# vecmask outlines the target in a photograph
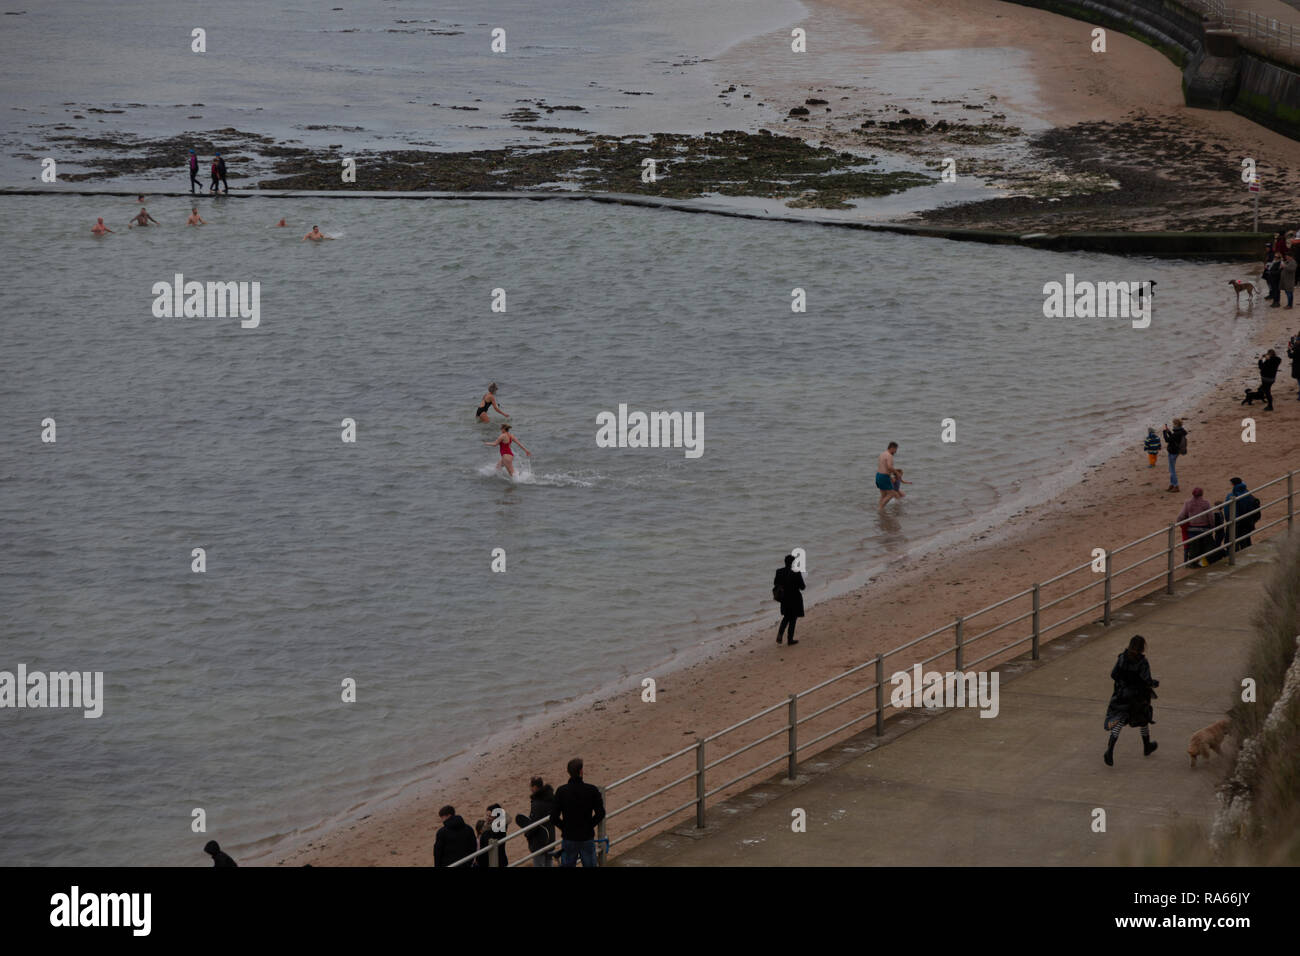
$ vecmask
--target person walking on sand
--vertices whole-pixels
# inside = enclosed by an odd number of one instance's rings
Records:
[[[146,209],[142,207],[132,218],[129,225],[129,229],[135,226],[147,227],[151,222],[155,225],[162,225],[149,214]]]
[[[1293,309],[1297,262],[1289,250],[1283,257],[1280,272],[1280,288],[1286,295],[1287,300],[1286,309]]]
[[[524,450],[526,455],[531,457],[531,453],[524,444],[512,435],[510,431],[511,427],[509,424],[501,424],[501,431],[495,440],[484,442],[485,445],[498,445],[500,453],[500,458],[494,471],[504,466],[510,476],[514,478],[512,444],[517,444]]]
[[[192,195],[202,193],[202,186],[198,177],[199,163],[197,153],[193,148],[188,151],[188,167],[190,182],[190,191]]]
[[[496,399],[496,393],[498,389],[497,383],[493,382],[488,387],[487,391],[482,398],[482,404],[476,410],[475,414],[478,420],[485,423],[491,421],[488,413],[489,409],[494,409],[504,417],[509,418],[509,414],[500,409]]]
[[[905,496],[895,483],[896,479],[901,480],[901,474],[895,466],[894,456],[899,446],[897,442],[889,442],[886,451],[881,453],[878,459],[878,467],[875,479],[876,486],[881,493],[877,511],[883,512],[886,505],[890,500],[900,499]]]
[[[1192,490],[1192,496],[1184,505],[1178,515],[1176,521],[1185,527],[1187,535],[1184,550],[1184,564],[1195,563],[1213,548],[1213,516],[1212,505],[1203,496],[1203,488],[1197,487]]]
[[[1161,448],[1161,441],[1159,437],[1152,426],[1147,426],[1147,435],[1143,444],[1143,449],[1146,453],[1149,461],[1149,468],[1154,468],[1157,462],[1159,453]]]
[[[1172,432],[1167,425],[1162,432],[1166,447],[1170,482],[1167,492],[1180,492],[1176,467],[1178,458],[1187,453],[1187,433],[1180,418],[1174,418]]]
[[[107,234],[112,234],[113,230],[109,229],[103,222],[102,217],[99,217],[96,224],[91,229],[92,234],[98,237]]]
[[[319,229],[318,225],[313,225],[312,230],[304,236],[302,241],[310,240],[315,241],[329,240],[333,238],[322,233]]]
[[[191,213],[186,222],[186,226],[197,226],[206,225],[206,222],[201,217],[198,212],[197,207],[192,207]]]
[[[547,820],[524,834],[531,853],[537,853],[555,842],[555,833],[553,823],[548,818],[552,817],[555,805],[555,794],[553,788],[539,776],[533,776],[530,781],[530,811],[528,815],[516,814],[515,823],[522,829],[543,820]],[[549,849],[539,855],[533,857],[533,866],[551,868],[555,853]]]
[[[1261,378],[1261,393],[1267,404],[1263,411],[1274,411],[1273,405],[1272,386],[1275,381],[1277,372],[1281,364],[1281,360],[1273,349],[1269,349],[1263,358],[1259,359],[1257,363]]]
[[[555,811],[551,819],[562,835],[560,867],[575,867],[580,858],[584,868],[596,867],[595,829],[605,817],[606,813],[600,789],[583,781],[583,759],[575,757],[568,762],[569,781],[555,791]]]
[[[209,840],[204,848],[204,852],[212,857],[214,868],[237,868],[237,863],[226,853],[222,851],[216,840]]]
[[[446,805],[439,810],[438,814],[442,824],[435,837],[434,854],[434,867],[447,867],[475,852],[477,840],[474,831],[455,811],[454,806]]]
[[[1157,697],[1154,690],[1160,683],[1151,677],[1149,664],[1144,654],[1146,643],[1142,635],[1134,635],[1126,650],[1120,653],[1110,675],[1115,687],[1107,708],[1104,727],[1109,733],[1109,743],[1103,758],[1107,766],[1113,766],[1113,751],[1120,732],[1125,725],[1138,727],[1142,738],[1144,756],[1148,756],[1157,750],[1158,744],[1149,738],[1149,724],[1154,723],[1151,701]]]
[[[776,570],[773,585],[773,599],[780,603],[781,616],[776,642],[780,646],[787,628],[789,645],[793,646],[798,643],[794,638],[797,619],[804,616],[804,610],[801,592],[805,589],[805,583],[801,572],[793,570],[794,555],[787,555],[784,560],[784,566]]]

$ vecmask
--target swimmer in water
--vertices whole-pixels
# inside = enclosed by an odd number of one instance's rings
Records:
[[[495,395],[498,385],[494,382],[489,385],[487,392],[483,395],[482,405],[476,409],[476,416],[479,421],[484,422],[489,422],[490,418],[488,412],[490,408],[494,409],[499,413],[508,418],[511,417],[499,408]]]
[[[286,227],[287,225],[286,219],[282,217],[280,221],[274,227]]]
[[[502,424],[500,433],[495,440],[483,443],[487,445],[499,445],[500,459],[495,470],[499,470],[503,465],[510,476],[514,478],[512,444],[518,444],[530,458],[532,453],[516,438],[510,434],[510,425]]]
[[[321,233],[318,226],[314,225],[311,232],[310,232],[303,237],[303,241],[310,240],[315,241],[328,240],[334,238],[325,235]]]
[[[92,227],[92,234],[96,236],[113,233],[113,231],[104,225],[102,218],[101,216],[97,221],[96,225]]]
[[[145,198],[143,194],[137,195],[137,202],[141,204],[145,203]]]
[[[143,227],[148,226],[151,221],[156,225],[161,224],[149,214],[146,209],[142,207],[138,213],[132,218],[131,223],[128,228],[132,228],[133,224]]]
[[[187,219],[186,224],[188,226],[194,226],[205,225],[206,223],[197,212],[197,207],[192,207],[191,214]]]

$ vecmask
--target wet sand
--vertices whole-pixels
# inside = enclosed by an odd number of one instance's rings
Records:
[[[601,784],[626,775],[851,666],[1089,559],[1093,547],[1112,548],[1168,524],[1197,484],[1215,501],[1227,490],[1229,476],[1240,475],[1253,487],[1300,465],[1300,405],[1285,363],[1276,387],[1276,412],[1240,408],[1240,382],[1258,378],[1250,362],[1183,414],[1191,450],[1180,466],[1182,494],[1168,494],[1164,456],[1155,469],[1148,469],[1139,434],[1132,436],[1132,450],[1085,474],[1069,492],[969,540],[914,560],[905,559],[857,592],[811,607],[799,626],[797,649],[774,645],[775,609],[770,630],[726,642],[706,659],[680,669],[630,675],[619,690],[579,704],[557,705],[527,731],[506,733],[436,768],[387,802],[354,811],[365,816],[301,838],[307,845],[249,862],[326,865],[431,865],[438,806],[450,802],[471,822],[496,800],[512,815],[527,809],[527,780],[535,773],[562,784],[564,763],[575,754],[585,758],[587,780]],[[1038,83],[1036,102],[1017,102],[1015,107],[1056,124],[1119,119],[1139,108],[1251,149],[1265,166],[1288,142],[1230,113],[1196,114],[1181,108],[1177,69],[1152,49],[1111,32],[1109,69],[1100,71],[1086,52],[1084,24],[1070,23],[1080,40],[1062,41],[1061,17],[991,0],[940,0],[936,3],[832,0],[829,6],[863,17],[880,34],[907,38],[892,45],[899,50],[1014,43],[1030,53]],[[1222,315],[1224,323],[1250,322],[1260,348],[1283,348],[1288,334],[1300,327],[1300,312],[1257,306],[1236,312],[1225,279],[1258,274],[1258,269],[1226,265],[1204,307]],[[669,802],[651,801],[610,823],[614,838],[690,797],[684,787]],[[896,516],[876,517],[874,490],[863,488],[862,521],[906,524],[906,502]],[[1241,442],[1241,419],[1249,414],[1260,424],[1257,443]],[[642,703],[639,682],[648,675],[658,680],[656,703]],[[689,757],[653,778],[656,785],[693,769]],[[740,762],[709,777],[711,787],[747,768]],[[609,802],[614,809],[648,789],[630,787]],[[868,683],[865,679],[839,686],[839,697]],[[791,87],[783,92],[797,103],[808,93]],[[775,725],[758,723],[747,741]],[[511,859],[523,854],[521,841],[512,841]],[[756,751],[751,765],[779,750]],[[576,694],[578,688],[555,688],[555,695]],[[890,660],[890,671],[903,667],[902,657]],[[917,647],[926,657],[938,644]]]

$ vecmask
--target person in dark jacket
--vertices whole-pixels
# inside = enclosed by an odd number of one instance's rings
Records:
[[[215,174],[219,179],[224,188],[225,193],[228,194],[229,189],[227,179],[227,169],[226,162],[222,156],[218,151],[214,163]]]
[[[455,811],[450,804],[440,809],[439,816],[442,822],[435,839],[434,856],[434,867],[447,867],[477,851],[476,838],[473,830]]]
[[[1273,411],[1273,399],[1271,390],[1276,378],[1277,372],[1281,364],[1281,358],[1277,356],[1275,350],[1271,349],[1257,362],[1261,379],[1261,394],[1267,403],[1264,411]]]
[[[221,850],[216,840],[209,840],[204,848],[204,852],[210,855],[213,860],[213,866],[217,868],[237,868],[237,863],[227,854]]]
[[[773,596],[779,603],[782,617],[778,629],[776,641],[778,645],[782,643],[783,635],[788,627],[788,642],[791,647],[798,643],[794,636],[797,619],[805,615],[801,592],[806,587],[801,573],[793,570],[794,555],[786,555],[783,567],[776,570],[773,585]]]
[[[1114,683],[1113,693],[1108,704],[1104,725],[1109,734],[1109,743],[1103,758],[1107,766],[1113,766],[1113,751],[1119,735],[1125,725],[1138,726],[1142,738],[1144,756],[1148,756],[1156,750],[1158,745],[1149,739],[1149,724],[1154,722],[1150,700],[1157,698],[1154,689],[1160,683],[1151,677],[1149,664],[1145,656],[1145,638],[1136,634],[1130,641],[1127,649],[1120,653],[1110,675]]]
[[[1166,491],[1171,492],[1176,492],[1180,491],[1176,467],[1178,457],[1185,453],[1187,433],[1180,418],[1174,418],[1172,431],[1166,426],[1162,431],[1167,449],[1167,458],[1170,477],[1170,484]]]
[[[555,801],[554,790],[549,784],[545,784],[540,776],[535,776],[530,781],[530,811],[528,815],[518,814],[514,820],[521,829],[540,820],[550,818],[554,811]],[[528,831],[525,835],[531,853],[535,853],[555,842],[554,823],[548,822]],[[549,850],[533,859],[533,865],[548,868],[552,865],[553,852]]]
[[[1279,307],[1280,303],[1281,258],[1274,256],[1267,263],[1262,273],[1262,277],[1266,282],[1269,290],[1266,300],[1270,302],[1270,307]]]
[[[560,867],[575,867],[580,857],[584,868],[596,867],[595,828],[606,817],[603,799],[598,788],[583,781],[583,762],[581,758],[573,758],[568,763],[569,781],[555,791],[555,810],[552,818],[562,837]]]
[[[1239,551],[1251,546],[1251,537],[1260,517],[1258,510],[1260,506],[1259,500],[1248,492],[1247,487],[1240,477],[1231,477],[1232,490],[1225,498],[1223,510],[1225,521],[1230,517],[1230,508],[1235,507],[1236,522],[1235,533],[1236,543],[1235,550]]]
[[[1291,377],[1296,380],[1297,394],[1297,398],[1300,399],[1300,333],[1292,337],[1289,341],[1287,350],[1287,354],[1291,361]]]
[[[492,840],[502,841],[505,837],[505,829],[508,824],[508,818],[499,804],[494,803],[486,808],[486,821],[479,821],[484,825],[475,828],[478,835],[478,849],[488,849]],[[495,866],[504,868],[508,866],[508,862],[505,845],[499,842],[497,848],[497,859]],[[489,867],[493,865],[490,861],[491,853],[487,853],[476,858],[473,862],[474,867]]]

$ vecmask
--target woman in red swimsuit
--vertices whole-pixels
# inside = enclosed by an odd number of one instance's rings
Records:
[[[530,458],[532,453],[516,438],[510,432],[511,426],[507,424],[502,424],[500,433],[495,440],[483,443],[487,445],[499,445],[500,460],[495,468],[500,469],[503,465],[512,478],[514,477],[512,444],[518,444]]]

